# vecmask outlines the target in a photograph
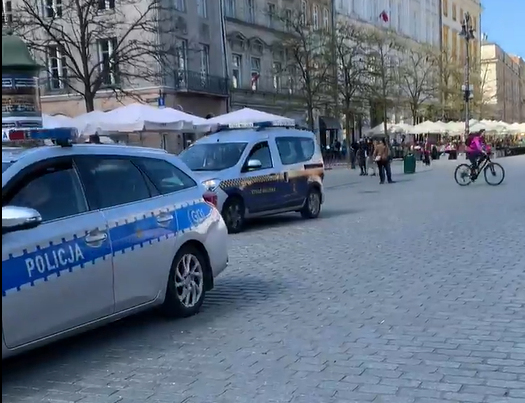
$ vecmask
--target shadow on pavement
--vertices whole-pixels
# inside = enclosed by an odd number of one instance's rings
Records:
[[[317,220],[329,219],[334,217],[358,213],[360,212],[360,210],[352,209],[327,209],[322,211],[317,219],[303,219],[299,213],[289,213],[252,219],[247,222],[246,227],[243,232],[245,233],[254,232],[271,228],[276,228],[289,226],[302,223],[313,223]],[[238,236],[242,236],[241,232]]]
[[[51,388],[50,382],[72,383],[92,373],[111,375],[116,366],[136,363],[135,354],[147,355],[154,342],[156,350],[152,353],[157,354],[163,347],[160,343],[169,347],[170,342],[177,342],[177,336],[195,330],[203,334],[214,319],[220,321],[222,316],[234,310],[245,309],[255,304],[265,303],[277,296],[281,296],[290,290],[291,286],[269,277],[251,277],[236,275],[219,278],[215,288],[208,293],[200,313],[190,318],[177,320],[165,319],[155,308],[108,325],[52,344],[3,361],[2,369],[2,384],[3,392],[14,389],[22,389],[28,393],[28,398],[33,397],[31,390]]]

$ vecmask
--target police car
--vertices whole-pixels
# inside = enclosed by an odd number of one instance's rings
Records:
[[[272,122],[264,122],[252,124],[236,124],[216,127],[213,133],[199,140],[182,153],[180,157],[210,191],[216,192],[218,199],[218,207],[231,234],[241,232],[246,219],[256,217],[293,211],[300,212],[304,218],[316,218],[320,213],[324,197],[323,189],[324,167],[321,151],[313,133],[295,128],[286,123]]]
[[[13,147],[2,149],[2,358],[75,333],[112,321],[153,306],[160,306],[168,316],[185,317],[198,313],[207,291],[214,287],[214,278],[227,267],[227,229],[216,206],[216,195],[207,192],[178,158],[161,150],[117,145],[71,144],[72,132],[71,129],[6,131],[2,139],[12,142],[45,139],[52,140],[59,145],[30,148]]]

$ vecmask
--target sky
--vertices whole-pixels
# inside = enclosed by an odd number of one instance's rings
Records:
[[[482,4],[484,8],[481,21],[481,25],[482,33],[488,34],[488,41],[495,42],[501,46],[505,52],[514,54],[520,56],[525,59],[525,0],[482,0]]]

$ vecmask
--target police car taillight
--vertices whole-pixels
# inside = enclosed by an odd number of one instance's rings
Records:
[[[216,193],[209,191],[204,193],[203,197],[206,202],[214,206],[215,207],[217,207],[218,203],[218,197]]]

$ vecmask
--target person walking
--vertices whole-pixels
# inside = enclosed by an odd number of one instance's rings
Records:
[[[390,156],[390,152],[385,140],[385,139],[380,140],[375,143],[374,152],[374,160],[377,164],[379,173],[380,180],[380,184],[385,184],[385,179],[390,183],[395,183],[392,179],[391,175]]]
[[[371,168],[372,172],[371,176],[376,176],[376,163],[373,156],[374,152],[374,143],[372,139],[368,139],[367,144],[367,167],[366,172],[368,173]]]
[[[367,155],[367,147],[366,142],[362,138],[359,143],[359,147],[357,153],[357,157],[358,163],[360,170],[360,176],[364,176],[368,175],[366,167]]]

